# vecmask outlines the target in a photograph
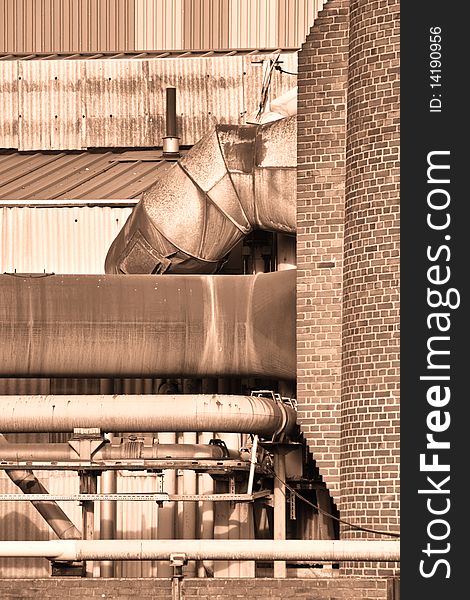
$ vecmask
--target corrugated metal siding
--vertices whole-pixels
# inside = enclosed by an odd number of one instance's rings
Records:
[[[18,144],[18,82],[17,63],[12,61],[0,61],[0,138],[2,147],[9,148],[16,148]]]
[[[135,49],[135,16],[136,10],[134,0],[0,0],[0,52],[75,52],[122,51]]]
[[[81,149],[85,147],[87,121],[84,113],[85,105],[81,87],[85,78],[85,63],[78,61],[18,61],[18,111],[18,147],[23,150],[40,149],[50,150],[59,149]]]
[[[324,4],[324,0],[0,0],[0,52],[82,52],[213,49],[299,47],[302,43],[318,12]]]
[[[149,96],[147,87],[148,73],[148,64],[142,61],[105,60],[107,61],[89,61],[86,65],[85,103],[86,119],[86,147],[134,147],[151,144],[141,142],[148,140],[151,124],[149,112]],[[59,61],[68,65],[69,61]]]
[[[0,272],[34,273],[53,272],[59,274],[63,273],[80,274],[104,274],[104,260],[110,245],[131,212],[131,208],[91,207],[74,207],[70,208],[0,208],[1,249],[0,256]]]
[[[259,103],[263,67],[253,64],[276,54],[230,56],[118,60],[100,60],[0,61],[0,67],[4,69],[3,97],[4,102],[0,107],[0,119],[8,133],[8,145],[22,150],[70,149],[114,147],[148,147],[161,146],[165,130],[165,86],[172,85],[177,87],[178,134],[183,145],[193,145],[217,122],[238,124],[243,121],[243,115],[253,110]],[[296,86],[296,77],[275,71],[272,80],[272,97],[279,95]],[[280,55],[284,68],[295,73],[297,58],[296,52],[287,52]]]
[[[57,539],[53,532],[29,502],[1,502],[0,507],[0,540],[40,540]],[[154,502],[117,502],[117,539],[157,539],[158,509]],[[0,559],[0,578],[34,578],[50,576],[50,562],[44,559]],[[79,492],[79,478],[75,472],[53,471],[35,471],[35,473],[51,494],[75,494]],[[118,472],[117,491],[133,493],[157,491],[157,475],[125,472]],[[127,577],[148,577],[157,576],[157,562],[147,562],[128,561],[117,564],[118,568],[116,576]],[[78,502],[57,502],[79,530],[82,528],[81,508]],[[22,493],[3,472],[0,472],[0,493]],[[100,502],[95,502],[95,540],[100,538]],[[34,439],[28,439],[31,444]]]
[[[323,6],[325,0],[176,0],[136,0],[135,38],[136,50],[217,49],[292,47],[300,47],[313,23],[316,16]]]

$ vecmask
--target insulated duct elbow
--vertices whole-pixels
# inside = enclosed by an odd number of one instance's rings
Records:
[[[208,274],[216,272],[231,249],[254,228],[286,233],[296,233],[296,117],[290,117],[265,125],[249,125],[245,126],[221,125],[203,138],[182,158],[163,174],[143,196],[109,249],[105,265],[106,273],[203,273]]]

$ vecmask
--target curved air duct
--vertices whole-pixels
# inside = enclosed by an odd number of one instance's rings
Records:
[[[256,229],[287,233],[296,233],[296,116],[263,125],[221,125],[201,139],[188,153],[163,174],[143,196],[109,249],[105,266],[106,273],[176,273],[215,273],[223,262],[224,258],[242,237]]]
[[[262,377],[280,379],[295,379],[295,270],[246,276],[177,276],[156,278],[152,276],[52,276],[36,277],[0,275],[3,301],[0,305],[0,377]]]

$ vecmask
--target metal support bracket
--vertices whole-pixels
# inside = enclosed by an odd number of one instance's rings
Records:
[[[99,429],[93,428],[86,429],[82,428],[75,428],[73,438],[67,442],[76,453],[81,460],[90,461],[97,450],[107,443],[109,443]]]

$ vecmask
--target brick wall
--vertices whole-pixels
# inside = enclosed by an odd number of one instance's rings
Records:
[[[341,378],[341,318],[346,151],[346,95],[348,68],[348,0],[330,0],[320,13],[299,55],[298,148],[297,269],[297,393],[302,429],[322,475],[335,500],[339,500],[340,460]]]
[[[314,600],[398,600],[396,580],[390,579],[368,579],[331,578],[321,579],[183,579],[181,600],[232,600],[249,597],[258,600],[283,600],[287,597]],[[33,581],[29,579],[0,579],[0,599],[5,600],[24,600],[28,599],[59,600],[69,599],[86,600],[96,600],[101,598],[109,600],[134,600],[138,598],[152,598],[156,600],[172,600],[171,580],[163,579],[58,579],[40,579]]]
[[[298,321],[297,325],[299,414],[303,430],[320,471],[339,507],[341,517],[364,527],[388,531],[399,530],[399,180],[398,159],[399,137],[399,4],[397,0],[329,0],[315,23],[299,56],[298,177]],[[385,564],[360,564],[348,571],[363,575],[390,574],[390,566]],[[375,535],[342,526],[341,538],[371,537]]]
[[[383,530],[399,530],[399,214],[399,4],[397,0],[350,0],[350,33],[346,181],[345,246],[343,290],[343,341],[341,455],[341,516],[362,526]],[[342,532],[342,538],[371,537],[368,533],[349,530],[346,526]]]

